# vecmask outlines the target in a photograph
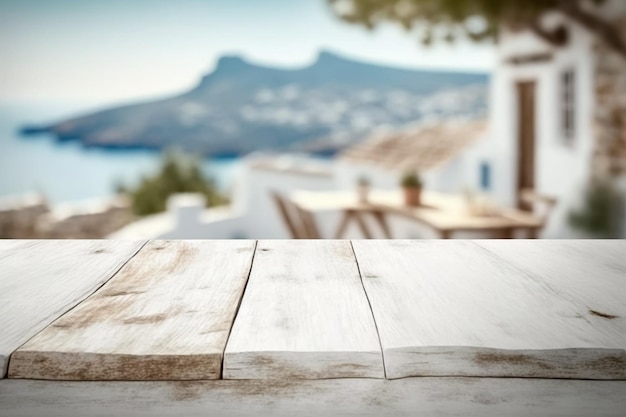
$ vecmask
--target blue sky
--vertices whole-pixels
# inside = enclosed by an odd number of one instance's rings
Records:
[[[186,89],[196,84],[201,76],[212,69],[217,58],[224,54],[240,54],[252,62],[285,67],[297,67],[311,64],[320,49],[330,50],[357,59],[405,67],[468,70],[490,70],[495,58],[492,47],[461,43],[454,46],[442,45],[432,48],[422,48],[415,36],[391,26],[379,28],[372,32],[338,21],[323,0],[10,0],[0,0],[0,101],[51,100],[105,102],[131,100],[165,95]]]

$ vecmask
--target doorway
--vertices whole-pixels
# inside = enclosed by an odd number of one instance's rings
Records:
[[[520,191],[523,189],[529,189],[533,190],[535,187],[535,148],[536,122],[535,118],[536,92],[536,81],[525,81],[517,83],[518,125],[517,131],[518,133],[518,146],[517,153],[518,157],[517,166],[517,207],[523,210],[532,211],[532,206],[520,199]]]

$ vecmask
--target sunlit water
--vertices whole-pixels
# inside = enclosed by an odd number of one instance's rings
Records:
[[[0,103],[0,197],[19,195],[35,191],[41,192],[53,203],[70,202],[101,198],[112,196],[116,182],[122,182],[128,185],[136,184],[142,175],[153,173],[159,166],[160,156],[158,152],[139,150],[126,151],[95,149],[84,149],[79,142],[57,143],[48,135],[20,137],[17,129],[25,124],[46,124],[81,113],[90,108],[84,104],[14,104]],[[241,164],[237,159],[203,160],[203,170],[207,176],[214,178],[216,184],[224,193],[229,191],[235,173]]]

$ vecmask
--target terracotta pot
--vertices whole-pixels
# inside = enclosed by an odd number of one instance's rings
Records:
[[[421,206],[421,187],[403,187],[404,192],[405,204],[408,206]]]

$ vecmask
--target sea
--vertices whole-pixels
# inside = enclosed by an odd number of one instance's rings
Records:
[[[70,203],[104,199],[113,196],[116,184],[122,183],[128,186],[135,186],[144,175],[150,175],[158,169],[162,156],[160,152],[147,150],[116,150],[85,148],[78,142],[56,142],[52,136],[45,134],[25,137],[20,135],[19,129],[25,125],[45,125],[88,112],[98,107],[88,103],[26,102],[12,103],[0,102],[0,197],[20,196],[32,192],[42,193],[50,203]],[[202,168],[206,177],[212,178],[218,188],[225,193],[229,193],[237,173],[241,166],[241,160],[237,158],[219,159],[204,158],[202,162]]]

